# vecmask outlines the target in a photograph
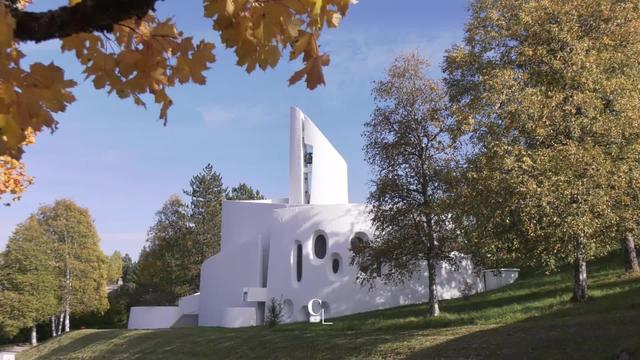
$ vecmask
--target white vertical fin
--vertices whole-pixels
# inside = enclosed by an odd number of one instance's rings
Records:
[[[301,110],[295,107],[291,108],[290,138],[289,171],[289,204],[304,204],[304,194],[303,173],[304,169],[303,162],[303,132],[302,127],[304,115]]]

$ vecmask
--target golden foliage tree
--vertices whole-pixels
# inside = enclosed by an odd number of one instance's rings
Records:
[[[365,123],[363,132],[365,159],[372,166],[374,177],[368,200],[372,222],[375,227],[373,239],[353,244],[352,264],[356,264],[360,270],[359,281],[373,285],[377,277],[388,283],[403,283],[422,271],[425,262],[427,262],[429,299],[428,316],[439,316],[438,291],[438,267],[446,262],[455,266],[458,260],[452,254],[458,242],[457,232],[450,225],[450,212],[453,193],[452,180],[457,164],[455,157],[457,143],[448,135],[453,125],[441,82],[428,77],[429,60],[416,53],[407,53],[398,56],[388,70],[384,79],[374,82],[372,91],[375,107],[369,121]]]
[[[171,19],[158,19],[154,13],[158,0],[69,0],[69,5],[44,12],[31,12],[27,9],[32,0],[0,0],[0,194],[20,195],[32,181],[19,161],[26,145],[33,140],[33,135],[45,130],[53,131],[59,126],[53,114],[63,112],[75,99],[72,90],[76,85],[75,81],[66,77],[63,69],[53,64],[33,63],[26,69],[21,65],[25,55],[19,48],[27,41],[41,42],[61,38],[61,51],[73,53],[84,68],[85,78],[93,82],[96,89],[102,89],[123,99],[130,98],[136,105],[146,106],[145,97],[149,97],[160,106],[160,119],[166,123],[172,102],[167,89],[185,83],[206,84],[204,73],[215,60],[213,43],[204,40],[196,41],[179,30]],[[304,79],[308,88],[312,89],[324,84],[322,67],[329,65],[329,55],[319,51],[318,39],[323,28],[336,28],[354,0],[203,0],[204,16],[212,21],[213,30],[219,33],[223,45],[236,51],[237,63],[250,73],[258,67],[263,70],[276,67],[283,55],[288,52],[290,60],[302,59],[303,67],[290,77],[289,85]]]
[[[573,263],[575,267],[574,298],[580,302],[587,298],[587,261],[608,251],[619,242],[618,230],[628,232],[638,227],[637,169],[639,159],[640,111],[640,9],[636,1],[582,0],[560,1],[545,0],[528,2],[504,0],[475,0],[471,6],[471,18],[467,25],[464,43],[448,51],[445,63],[446,82],[460,129],[469,131],[474,151],[468,165],[466,196],[466,224],[472,229],[469,239],[478,256],[486,262],[503,261],[508,258],[553,269],[564,263]]]

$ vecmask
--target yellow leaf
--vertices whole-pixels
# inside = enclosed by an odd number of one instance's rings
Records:
[[[328,26],[331,28],[334,28],[338,27],[342,17],[339,13],[331,11],[329,11],[326,21]]]
[[[15,120],[8,115],[4,114],[0,114],[0,136],[1,140],[7,147],[11,148],[15,148],[23,142],[26,138],[22,130]]]
[[[234,0],[225,0],[225,11],[226,15],[231,16],[233,15],[235,8]]]
[[[290,55],[290,60],[296,59],[302,53],[303,53],[308,46],[311,39],[312,34],[306,31],[300,31],[298,37],[294,43]]]

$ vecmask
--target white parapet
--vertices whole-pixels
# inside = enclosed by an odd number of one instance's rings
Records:
[[[484,291],[489,291],[500,288],[515,282],[519,275],[519,269],[515,268],[503,268],[499,269],[487,269],[482,272],[482,280],[484,284]]]
[[[198,314],[199,308],[200,292],[192,295],[183,297],[179,299],[178,307],[179,307],[181,314]]]
[[[128,329],[153,329],[170,328],[180,318],[182,314],[178,306],[142,306],[140,307],[132,307],[130,310],[130,314],[128,324]]]

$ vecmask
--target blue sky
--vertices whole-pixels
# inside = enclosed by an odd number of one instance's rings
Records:
[[[159,108],[151,105],[146,110],[94,89],[90,83],[84,83],[77,62],[70,56],[60,54],[58,41],[25,45],[28,61],[54,62],[66,69],[67,75],[80,83],[74,92],[78,100],[64,113],[58,116],[59,130],[52,134],[42,133],[23,157],[29,173],[37,179],[19,202],[0,208],[0,250],[4,247],[15,226],[41,205],[50,203],[59,198],[70,198],[90,210],[101,238],[101,246],[108,255],[116,249],[137,258],[155,213],[169,196],[187,187],[189,179],[209,162],[221,173],[227,187],[244,181],[270,197],[287,197],[289,108],[296,105],[312,118],[349,164],[350,198],[351,202],[364,202],[367,196],[370,173],[362,154],[361,125],[369,118],[373,105],[370,93],[372,80],[381,79],[394,57],[405,51],[417,50],[429,57],[434,65],[433,76],[439,76],[439,65],[446,49],[462,39],[468,0],[427,1],[423,0],[362,0],[353,7],[338,29],[326,31],[319,40],[323,50],[331,54],[331,65],[325,70],[326,86],[310,91],[301,84],[288,88],[287,79],[302,64],[282,62],[277,69],[248,75],[235,64],[233,53],[219,45],[219,36],[210,29],[210,22],[202,16],[201,1],[185,1],[162,1],[157,3],[159,17],[173,16],[180,29],[196,38],[206,38],[215,42],[217,61],[207,73],[208,81],[206,86],[179,86],[169,91],[174,101],[166,128],[157,120]],[[51,8],[62,1],[36,0],[34,9]]]

